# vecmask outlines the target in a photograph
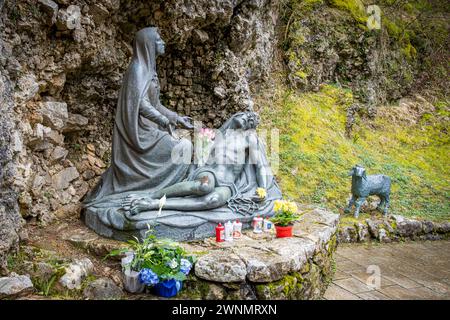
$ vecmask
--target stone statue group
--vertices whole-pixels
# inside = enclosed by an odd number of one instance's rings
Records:
[[[187,158],[182,154],[187,152],[190,159],[193,148],[189,139],[177,139],[173,133],[176,128],[195,129],[189,117],[179,115],[163,106],[160,100],[160,89],[156,66],[156,57],[165,53],[165,45],[156,28],[144,28],[137,33],[133,45],[133,57],[124,76],[118,99],[113,135],[111,164],[95,187],[84,200],[84,219],[87,225],[100,234],[122,240],[128,239],[132,235],[142,237],[151,224],[159,235],[179,240],[190,240],[212,235],[217,223],[238,219],[248,226],[255,215],[270,216],[273,212],[273,202],[283,197],[270,169],[264,146],[255,131],[258,124],[258,117],[252,110],[234,114],[218,130],[222,139],[215,139],[208,162],[200,166],[194,163],[175,161],[177,156]],[[385,176],[366,176],[364,168],[357,166],[352,169],[352,196],[346,212],[356,203],[355,217],[359,214],[360,206],[370,194],[379,194],[386,215],[389,205],[390,179]],[[267,196],[262,199],[256,196],[256,188],[265,188]]]
[[[164,54],[165,45],[156,28],[144,28],[137,33],[133,45],[133,57],[124,77],[118,101],[113,136],[111,164],[97,185],[84,200],[85,222],[100,234],[117,238],[126,238],[127,233],[137,231],[138,236],[151,225],[155,225],[159,234],[177,239],[194,239],[212,233],[217,222],[224,222],[238,218],[243,222],[250,222],[254,214],[269,215],[272,211],[273,201],[281,198],[281,193],[268,164],[264,146],[259,140],[255,130],[258,124],[258,116],[252,111],[236,113],[219,128],[222,139],[215,139],[209,161],[204,165],[175,161],[177,153],[191,152],[192,146],[188,139],[179,139],[173,136],[174,128],[194,129],[190,118],[178,115],[161,104],[159,82],[156,70],[156,56]],[[255,196],[257,188],[265,188],[267,195],[264,200]],[[163,214],[159,209],[164,206]]]

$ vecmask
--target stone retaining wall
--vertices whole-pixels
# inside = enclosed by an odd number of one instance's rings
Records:
[[[294,236],[290,238],[276,238],[274,234],[255,234],[250,231],[245,232],[243,239],[229,243],[217,243],[212,239],[208,239],[198,244],[183,244],[187,250],[199,256],[198,260],[195,265],[195,271],[184,284],[185,288],[179,298],[192,299],[317,299],[322,296],[334,273],[333,255],[337,247],[336,234],[339,216],[335,214],[319,209],[313,209],[303,215],[301,219],[294,227]]]
[[[373,219],[368,219],[361,221],[354,219],[344,222],[341,220],[337,234],[337,241],[340,243],[367,242],[373,240],[383,242],[401,241],[406,239],[413,240],[438,240],[450,238],[450,222],[444,222],[440,223],[429,221],[422,221],[411,219],[398,215],[393,215],[386,218]]]

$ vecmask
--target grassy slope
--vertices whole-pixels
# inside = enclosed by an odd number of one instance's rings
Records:
[[[357,163],[365,166],[369,174],[381,173],[391,176],[393,183],[391,198],[391,213],[414,217],[436,220],[450,220],[449,189],[449,138],[445,133],[449,113],[444,104],[439,104],[434,113],[425,113],[417,123],[408,125],[395,119],[402,117],[394,106],[382,108],[376,120],[357,125],[352,138],[346,138],[345,133],[346,110],[353,101],[351,92],[327,84],[317,93],[296,94],[280,89],[271,104],[263,104],[261,114],[265,130],[275,127],[280,130],[280,168],[276,176],[286,197],[305,203],[316,203],[334,210],[342,209],[345,205],[350,191],[351,180],[347,175],[350,168]]]

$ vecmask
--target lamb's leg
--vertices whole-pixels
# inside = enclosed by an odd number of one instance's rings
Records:
[[[358,218],[359,217],[359,213],[361,205],[363,204],[366,198],[365,197],[361,197],[357,199],[356,204],[356,209],[354,215],[355,218]]]
[[[351,209],[354,204],[356,200],[356,198],[353,194],[351,198],[349,201],[348,205],[344,210],[345,213],[350,213]]]
[[[383,212],[384,216],[386,216],[388,215],[388,210],[390,203],[390,196],[389,194],[385,196],[385,201],[384,214]]]

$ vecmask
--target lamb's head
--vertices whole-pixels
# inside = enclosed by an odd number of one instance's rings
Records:
[[[366,173],[366,172],[365,168],[359,165],[355,165],[351,170],[349,173],[350,176],[363,177],[361,178],[365,179],[367,178]]]

